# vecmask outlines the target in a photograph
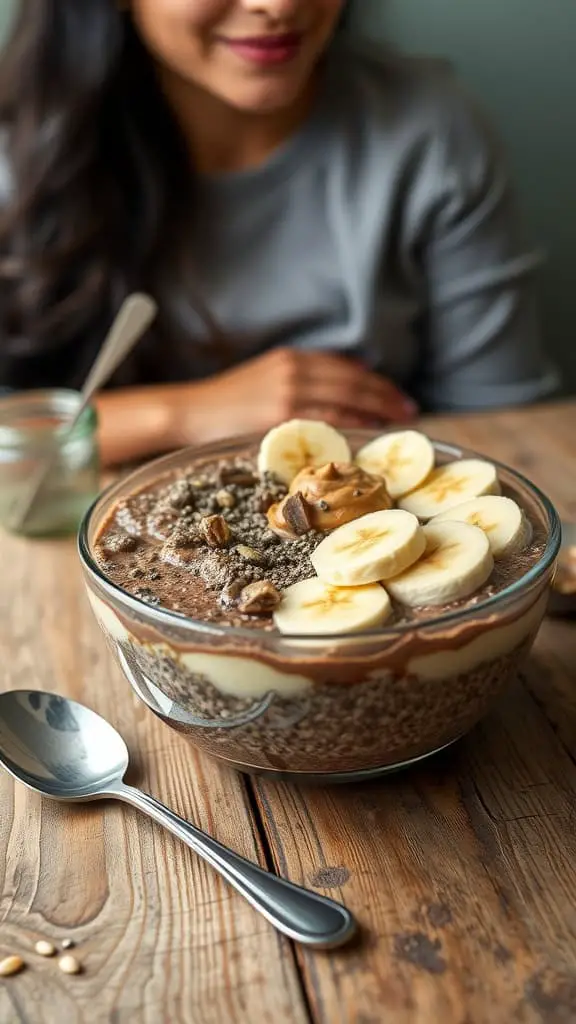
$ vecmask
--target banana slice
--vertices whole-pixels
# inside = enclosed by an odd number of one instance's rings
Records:
[[[518,553],[528,546],[532,538],[532,527],[525,513],[512,499],[501,496],[487,495],[465,502],[434,518],[433,522],[446,521],[461,521],[480,528],[486,533],[494,559],[501,559]]]
[[[297,474],[307,466],[319,467],[332,462],[350,463],[352,459],[350,448],[345,437],[328,424],[320,421],[295,419],[284,423],[270,430],[262,440],[258,457],[258,470],[262,474],[268,471],[289,485]]]
[[[426,549],[422,559],[397,578],[386,582],[387,591],[401,603],[410,607],[422,607],[443,605],[469,596],[486,583],[493,569],[493,560],[487,536],[480,528],[461,522],[444,521],[440,523],[436,520],[423,528],[426,541]]]
[[[380,626],[388,619],[392,611],[390,600],[384,588],[376,584],[351,588],[333,587],[316,578],[312,578],[288,587],[283,593],[281,604],[274,614],[275,625],[282,634],[331,635],[353,633]]]
[[[420,558],[425,549],[425,539],[423,531],[416,517],[406,511],[394,509],[370,513],[340,527],[322,541],[311,556],[311,560],[318,577],[326,583],[336,586],[357,586],[382,580],[398,575]]]
[[[412,513],[422,520],[428,520],[464,502],[486,494],[501,494],[496,468],[490,463],[476,459],[467,459],[453,462],[435,469],[423,486],[401,498],[398,503],[400,507]]]
[[[419,487],[428,477],[434,468],[435,462],[435,452],[431,441],[421,433],[409,430],[382,435],[361,449],[356,456],[356,463],[365,471],[373,475],[384,477],[388,491],[392,498],[396,499]]]

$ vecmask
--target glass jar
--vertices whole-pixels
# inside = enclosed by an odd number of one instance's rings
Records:
[[[81,398],[79,393],[70,390],[53,389],[13,393],[0,398],[0,524],[11,531],[31,536],[57,536],[75,533],[84,514],[99,491],[99,462],[96,432],[97,418],[94,408],[87,409],[71,433],[68,426],[79,408]],[[28,515],[22,521],[20,511],[45,463],[49,463],[49,472]]]

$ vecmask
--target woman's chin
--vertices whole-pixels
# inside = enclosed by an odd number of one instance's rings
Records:
[[[248,114],[262,115],[286,112],[305,101],[305,97],[309,94],[309,73],[295,69],[263,73],[258,75],[231,77],[226,86],[220,80],[218,89],[211,90],[216,97],[231,107]]]

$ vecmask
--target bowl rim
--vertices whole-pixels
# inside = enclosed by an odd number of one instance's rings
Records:
[[[84,567],[110,596],[153,624],[163,625],[228,640],[241,639],[264,644],[289,642],[308,646],[312,643],[328,645],[349,641],[352,634],[285,634],[266,629],[241,627],[195,619],[180,612],[154,606],[126,591],[106,576],[91,553],[88,532],[97,507],[111,492],[130,493],[130,484],[139,474],[152,469],[168,468],[188,453],[191,459],[213,455],[217,460],[217,452],[225,447],[245,447],[261,442],[262,434],[249,434],[228,438],[206,445],[185,447],[145,462],[101,491],[84,514],[78,533],[78,553]],[[550,569],[558,555],[561,545],[561,519],[553,504],[541,489],[520,472],[498,460],[484,456],[474,450],[440,441],[426,434],[437,452],[458,459],[473,458],[487,461],[523,485],[540,506],[548,520],[549,532],[545,548],[537,562],[522,576],[500,591],[476,604],[415,621],[411,620],[391,626],[364,631],[353,636],[356,641],[391,640],[402,637],[411,632],[438,627],[452,626],[504,605],[530,588]],[[348,430],[343,432],[347,438],[353,439],[355,434],[380,436],[383,432]]]

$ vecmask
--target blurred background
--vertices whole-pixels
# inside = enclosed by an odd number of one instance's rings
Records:
[[[505,142],[519,189],[532,239],[546,251],[548,262],[542,276],[542,308],[545,339],[564,372],[567,392],[576,393],[576,347],[573,323],[573,296],[576,290],[576,139],[574,106],[576,101],[576,3],[569,0],[441,0],[357,0],[353,5],[351,28],[374,39],[386,39],[412,53],[448,57],[463,79],[472,87],[497,126]]]
[[[576,97],[576,4],[571,0],[451,0],[355,0],[351,18],[351,30],[374,41],[382,38],[411,53],[447,57],[478,95],[503,136],[518,183],[531,236],[546,252],[548,261],[542,276],[542,306],[544,333],[548,346],[563,370],[567,392],[576,393],[576,345],[574,341],[572,298],[576,288],[575,252],[576,246],[576,139],[574,108]],[[18,0],[0,0],[0,43],[7,30]]]

